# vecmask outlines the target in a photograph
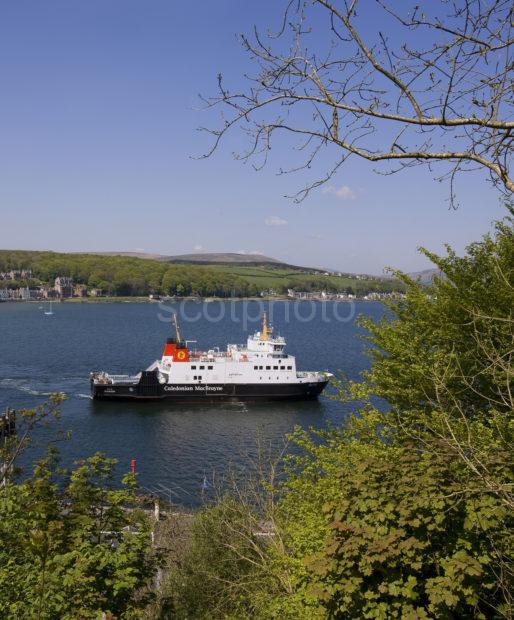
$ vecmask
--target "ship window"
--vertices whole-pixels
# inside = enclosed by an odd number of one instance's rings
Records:
[[[208,366],[208,370],[212,370],[213,368],[212,364],[211,366]]]
[[[197,376],[195,374],[193,377],[193,380],[197,380]]]
[[[278,370],[278,366],[274,366],[273,368],[274,370]]]
[[[288,370],[292,370],[292,366],[287,366],[287,368]]]
[[[270,370],[272,368],[270,366],[266,366],[266,370]]]
[[[202,370],[206,368],[205,367],[204,365],[200,365],[199,368],[200,369]]]
[[[262,370],[263,368],[263,366],[259,366],[259,370]]]
[[[196,365],[192,365],[191,368],[192,370],[196,370]]]
[[[258,366],[254,366],[254,370],[258,370]]]

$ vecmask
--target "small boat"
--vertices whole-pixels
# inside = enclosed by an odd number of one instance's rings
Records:
[[[283,337],[274,335],[264,313],[262,330],[248,337],[246,344],[229,344],[225,352],[216,348],[201,352],[189,350],[188,341],[182,340],[175,314],[173,318],[176,336],[167,339],[162,356],[146,369],[134,375],[116,375],[101,371],[90,372],[91,395],[94,399],[111,400],[172,400],[178,402],[203,402],[273,400],[314,399],[323,391],[332,376],[329,372],[313,371],[297,371],[295,357],[284,352],[286,343]]]
[[[49,309],[44,311],[44,314],[48,316],[53,315],[54,313],[52,307],[52,302],[50,302],[49,305]]]

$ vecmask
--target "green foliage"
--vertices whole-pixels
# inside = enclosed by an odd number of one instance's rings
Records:
[[[449,454],[460,462],[473,474],[472,484],[478,489],[496,494],[510,509],[514,509],[514,475],[512,447],[514,443],[514,398],[512,389],[514,326],[514,231],[511,218],[495,225],[495,234],[471,245],[465,257],[458,257],[450,250],[445,258],[429,255],[444,275],[428,290],[407,279],[408,291],[406,300],[390,306],[396,317],[390,322],[383,321],[377,325],[363,321],[371,334],[373,364],[362,385],[350,385],[349,393],[358,396],[376,395],[385,399],[390,405],[397,418],[397,432],[407,440],[412,438],[425,445],[427,450]]]
[[[5,437],[0,442],[0,485],[4,484],[19,473],[17,469],[16,462],[20,455],[32,445],[33,437],[33,432],[36,427],[47,427],[52,425],[53,435],[48,437],[48,447],[52,447],[56,441],[63,439],[66,435],[59,427],[57,423],[60,418],[60,406],[65,399],[65,394],[54,393],[49,397],[48,401],[32,409],[20,409],[16,411],[16,432]]]
[[[250,596],[242,596],[242,590],[249,594],[255,587],[256,572],[255,567],[259,562],[259,556],[253,545],[251,529],[251,518],[242,504],[236,503],[233,499],[226,497],[213,506],[201,512],[194,518],[191,534],[191,544],[179,570],[171,570],[168,588],[173,617],[182,618],[251,618],[252,601]],[[233,588],[225,586],[233,583]]]
[[[0,280],[0,289],[10,288],[14,289],[21,288],[37,288],[40,284],[39,280],[33,279],[25,279],[21,280]]]
[[[490,617],[493,610],[505,606],[502,594],[498,594],[498,569],[506,578],[509,574],[509,554],[514,541],[512,533],[513,515],[500,499],[478,491],[463,494],[463,486],[472,478],[463,465],[427,451],[422,451],[414,444],[393,445],[383,439],[370,441],[370,436],[379,436],[383,428],[391,424],[387,414],[364,412],[360,419],[351,419],[344,432],[332,433],[330,442],[321,445],[304,434],[300,441],[310,448],[310,457],[302,456],[296,474],[290,470],[286,485],[282,526],[290,535],[288,552],[300,561],[296,572],[306,594],[318,600],[325,610],[325,618],[425,618]]]
[[[373,278],[358,278],[345,275],[339,276],[331,275],[327,276],[311,270],[304,270],[298,269],[294,270],[267,266],[258,267],[232,266],[227,265],[223,266],[218,265],[211,268],[215,270],[242,278],[247,282],[249,287],[253,286],[256,292],[272,289],[281,294],[286,294],[289,289],[300,291],[324,291],[336,293],[340,292],[354,294],[362,296],[371,292],[403,292],[405,288],[403,282],[397,279]]]
[[[496,224],[496,233],[494,237],[487,235],[483,240],[468,246],[466,257],[458,257],[449,247],[447,257],[440,257],[423,250],[444,275],[427,288],[400,274],[407,287],[408,295],[404,301],[388,304],[395,316],[394,320],[384,319],[377,324],[367,320],[360,321],[371,334],[373,366],[366,378],[367,391],[384,398],[395,408],[430,411],[434,402],[450,407],[455,397],[466,410],[466,417],[472,417],[472,411],[489,410],[493,404],[503,411],[511,410],[512,402],[504,397],[511,370],[512,344],[514,340],[514,232],[511,219]]]
[[[150,544],[149,522],[144,513],[137,508],[136,484],[127,476],[120,489],[111,488],[114,462],[99,454],[77,464],[71,472],[59,470],[54,454],[50,454],[36,465],[31,476],[22,482],[9,481],[0,491],[0,614],[4,618],[99,618],[102,612],[117,618],[133,618],[146,606],[148,595],[143,595],[143,588],[147,586],[154,570],[154,561],[149,554]]]
[[[311,436],[299,432],[296,438],[304,453],[291,459],[284,491],[282,528],[289,534],[290,556],[297,560],[297,575],[307,592],[319,599],[328,617],[410,618],[511,617],[513,612],[514,562],[514,488],[514,403],[512,395],[514,324],[514,235],[510,219],[497,224],[495,234],[469,247],[466,257],[457,257],[451,250],[445,258],[429,255],[444,274],[428,289],[402,275],[407,287],[407,299],[389,305],[393,316],[379,322],[361,321],[370,333],[372,367],[361,383],[346,385],[342,397],[364,399],[368,404],[356,415],[350,416],[343,428]],[[386,400],[389,406],[384,413],[372,407],[376,395]]]
[[[195,515],[189,533],[188,542],[168,566],[168,576],[161,598],[159,617],[183,619],[189,618],[216,619],[251,619],[266,620],[279,617],[285,620],[315,620],[323,617],[309,611],[306,615],[303,604],[297,599],[285,562],[283,542],[275,524],[272,505],[265,506],[268,499],[262,480],[257,482],[260,496],[255,495],[248,478],[244,486],[232,486],[230,490]],[[173,539],[168,543],[175,546]]]

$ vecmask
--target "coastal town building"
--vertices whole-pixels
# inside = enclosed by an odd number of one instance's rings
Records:
[[[74,293],[73,284],[73,279],[69,277],[63,276],[58,276],[55,280],[55,288],[60,298],[68,298],[73,297],[73,291]]]
[[[376,292],[368,293],[363,299],[377,301],[388,299],[402,299],[406,298],[406,294],[401,292],[392,291],[387,293],[381,292]]]
[[[72,278],[64,276],[58,276],[55,280],[55,286],[53,287],[43,284],[36,288],[8,286],[0,289],[0,301],[26,301],[64,299],[74,297],[85,297],[87,294],[87,286],[79,284],[74,286]],[[21,279],[30,279],[32,275],[32,270],[22,270],[0,273],[0,280],[9,281],[15,281]]]
[[[0,280],[24,280],[33,279],[33,274],[31,269],[23,269],[21,270],[13,270],[6,272],[0,272]]]
[[[44,299],[55,299],[59,298],[59,296],[58,292],[55,288],[51,288],[47,286],[41,286],[40,289],[41,297]]]
[[[20,287],[18,290],[20,299],[26,301],[30,300],[30,289],[27,287]]]
[[[346,292],[332,293],[325,291],[296,291],[293,289],[288,289],[288,297],[296,300],[329,301],[363,299],[373,301],[378,301],[388,299],[401,299],[406,297],[404,293],[394,291],[390,292],[372,292],[362,295],[357,295],[352,292]]]

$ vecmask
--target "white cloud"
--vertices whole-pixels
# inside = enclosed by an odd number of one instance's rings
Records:
[[[322,240],[324,239],[323,235],[319,234],[312,234],[308,236],[308,238],[316,240]]]
[[[199,251],[203,250],[203,246],[198,244],[193,247],[193,250],[198,251]]]
[[[267,226],[283,226],[288,224],[288,221],[277,216],[268,216],[264,221]]]
[[[248,255],[264,255],[264,253],[262,251],[258,250],[239,250],[235,253],[239,254]]]
[[[356,198],[356,192],[346,185],[344,185],[338,188],[333,186],[324,187],[323,192],[324,193],[332,194],[342,200],[352,200]]]

